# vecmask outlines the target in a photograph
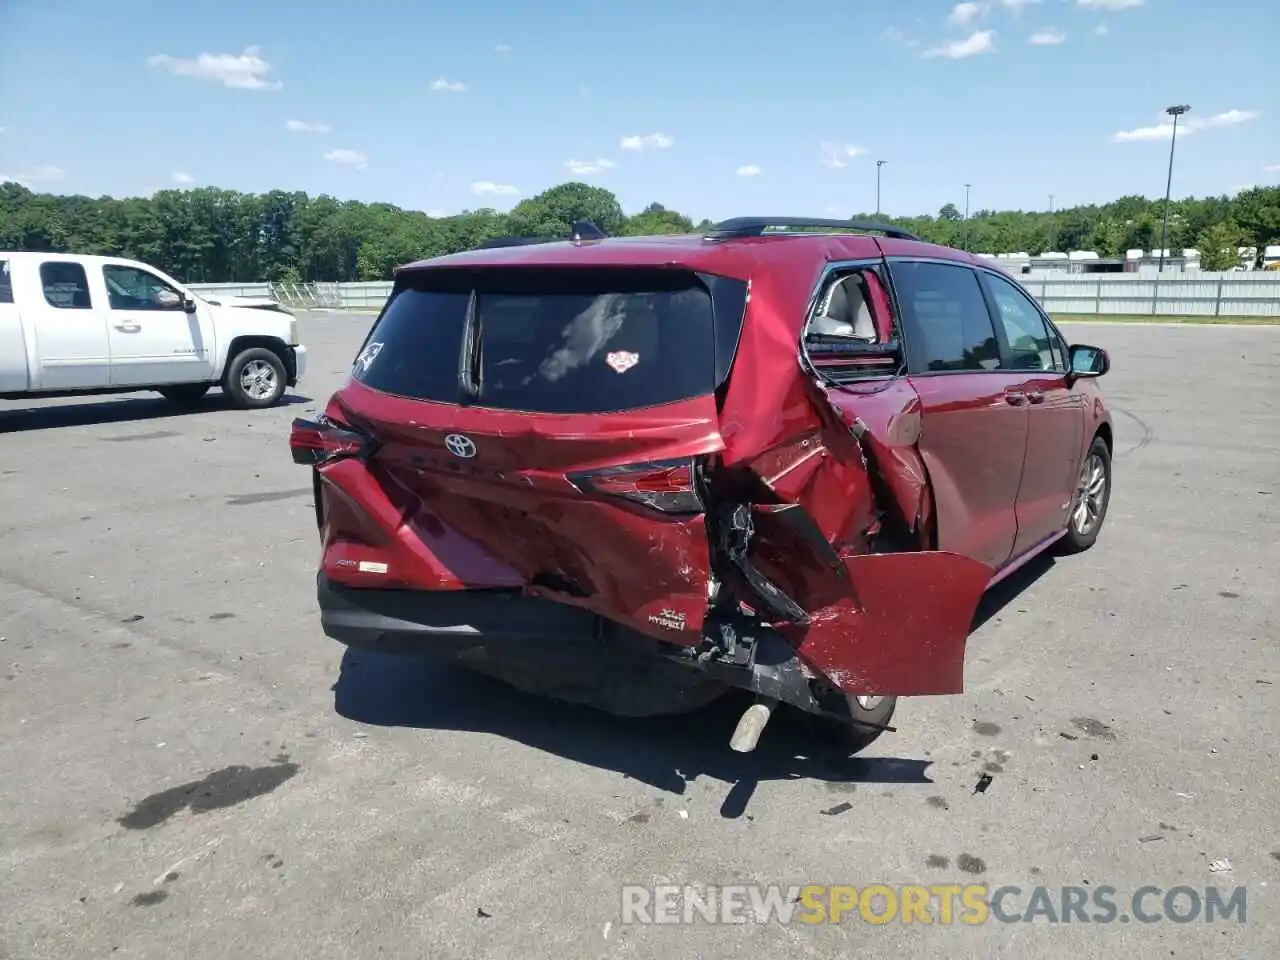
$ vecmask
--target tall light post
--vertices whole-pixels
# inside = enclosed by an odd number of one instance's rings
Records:
[[[1049,212],[1051,216],[1054,211],[1054,203],[1055,195],[1051,194],[1049,196]]]
[[[876,213],[878,217],[881,212],[881,169],[887,161],[883,160],[876,160]]]
[[[1192,108],[1188,105],[1183,104],[1167,107],[1165,113],[1173,117],[1171,140],[1163,220],[1161,246],[1159,258],[1158,271],[1162,273],[1167,250],[1169,210],[1171,197],[1171,189],[1178,118]]]
[[[968,239],[969,231],[968,224],[970,204],[970,196],[971,184],[965,183],[965,203],[963,219],[964,228],[963,231],[963,247],[967,252],[968,246]]]

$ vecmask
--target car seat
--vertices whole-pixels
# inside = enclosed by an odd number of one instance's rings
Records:
[[[817,334],[839,336],[871,341],[877,340],[877,332],[873,317],[863,289],[862,278],[856,274],[841,279],[832,285],[818,315],[810,325],[809,332]]]

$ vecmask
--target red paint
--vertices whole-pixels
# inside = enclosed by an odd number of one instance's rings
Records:
[[[974,611],[991,575],[988,567],[968,557],[943,552],[924,552],[847,557],[843,563],[855,588],[851,597],[807,626],[785,628],[804,660],[832,680],[835,686],[847,694],[900,695],[948,694],[962,691],[965,646]]]
[[[531,414],[402,399],[350,382],[328,403],[327,416],[379,441],[368,462],[352,456],[320,466],[324,573],[349,586],[424,590],[517,589],[594,611],[658,639],[694,645],[705,620],[711,559],[706,515],[665,513],[642,502],[650,494],[685,496],[692,475],[674,462],[702,460],[716,497],[752,501],[756,533],[749,554],[754,565],[808,612],[808,622],[781,626],[804,662],[846,692],[891,695],[961,692],[965,641],[982,590],[1061,531],[1081,458],[1108,415],[1094,383],[1036,373],[960,373],[912,376],[845,387],[820,386],[796,360],[806,307],[828,262],[900,255],[986,264],[968,253],[906,241],[817,234],[710,242],[697,238],[657,238],[499,248],[451,255],[404,269],[466,266],[669,266],[751,281],[750,299],[730,377],[721,395],[603,416]],[[883,512],[897,517],[916,538],[918,552],[869,554]],[[892,335],[891,299],[878,277],[869,274],[869,300],[881,341]],[[786,504],[801,504],[829,552],[787,522]],[[474,459],[447,453],[443,438],[456,431],[476,442]],[[1044,403],[1015,405],[1005,398],[1010,391],[1041,392]],[[609,467],[648,465],[636,476],[611,476]],[[361,560],[386,562],[386,575],[358,570]],[[295,443],[309,449],[321,441],[302,429]]]

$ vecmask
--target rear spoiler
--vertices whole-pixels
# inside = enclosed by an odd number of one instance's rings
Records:
[[[484,241],[474,248],[478,250],[555,242],[570,240],[574,242],[605,240],[608,236],[592,222],[585,220],[573,221],[571,228],[571,235],[567,237],[527,237],[515,236],[499,237]]]

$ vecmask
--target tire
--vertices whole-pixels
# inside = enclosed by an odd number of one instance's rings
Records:
[[[1067,533],[1059,542],[1059,552],[1067,555],[1083,552],[1094,545],[1103,526],[1110,500],[1112,477],[1112,462],[1110,450],[1102,438],[1095,436],[1082,464],[1068,517]]]
[[[180,384],[161,388],[158,392],[167,400],[177,405],[185,407],[193,407],[199,404],[210,389],[211,384]]]
[[[871,745],[885,732],[884,728],[890,724],[896,709],[897,697],[887,696],[874,698],[870,706],[864,707],[857,696],[851,695],[846,698],[849,714],[846,720],[834,720],[825,715],[804,714],[804,719],[815,725],[808,728],[829,738],[849,755],[857,754]]]
[[[239,352],[227,365],[222,382],[222,388],[232,405],[240,409],[260,409],[275,405],[282,398],[286,385],[286,372],[280,357],[271,350],[260,347],[252,347]]]
[[[844,744],[853,755],[867,748],[885,732],[883,728],[889,725],[895,712],[897,697],[889,696],[866,699],[875,701],[869,707],[864,707],[857,696],[848,696],[850,719],[845,728]]]

